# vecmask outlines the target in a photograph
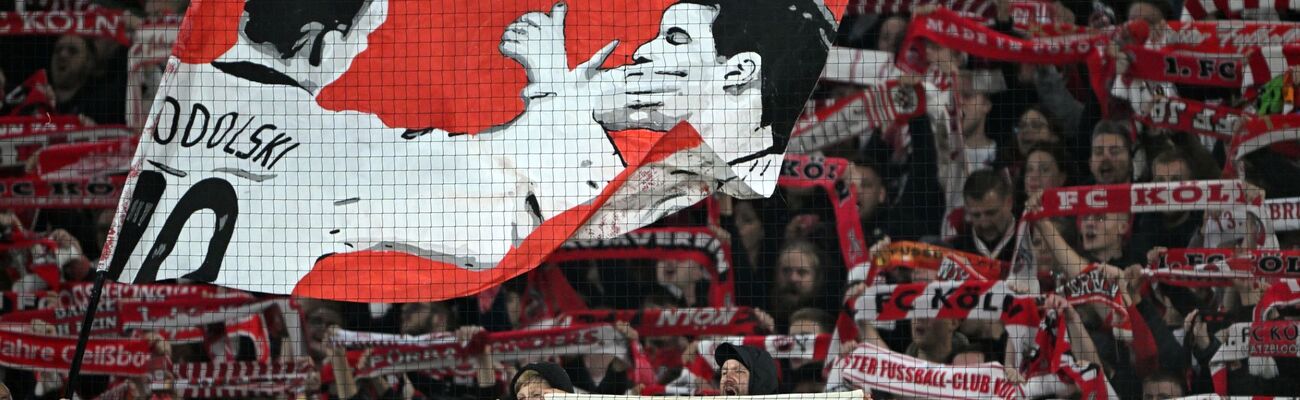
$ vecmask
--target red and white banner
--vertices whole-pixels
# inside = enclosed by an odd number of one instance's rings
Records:
[[[51,326],[55,335],[64,336],[76,336],[80,331],[85,313],[85,307],[61,308],[52,308],[21,311],[0,315],[0,323],[7,324],[29,325],[36,324]],[[112,335],[118,333],[121,325],[120,319],[115,310],[101,308],[96,314],[92,322],[91,333],[95,335]]]
[[[1238,109],[1230,107],[1209,105],[1197,101],[1173,97],[1159,96],[1152,101],[1148,112],[1135,114],[1138,121],[1155,128],[1162,128],[1177,132],[1186,132],[1228,141],[1234,136],[1251,115]]]
[[[1184,8],[1183,19],[1201,20],[1213,16],[1217,18],[1234,20],[1245,19],[1266,19],[1270,15],[1283,14],[1288,11],[1300,11],[1300,1],[1294,0],[1262,0],[1240,1],[1208,0],[1187,0],[1183,2]]]
[[[110,38],[125,46],[131,44],[126,25],[126,15],[121,11],[102,8],[86,11],[58,11],[0,12],[0,36],[29,35],[51,35],[56,36],[66,34]]]
[[[1210,21],[1201,22],[1168,21],[1169,26],[1164,45],[1165,49],[1190,51],[1198,53],[1219,54],[1238,54],[1244,56],[1246,65],[1240,70],[1243,86],[1251,86],[1264,83],[1285,71],[1288,66],[1295,65],[1286,55],[1287,46],[1300,42],[1300,24],[1281,22]],[[1180,74],[1182,68],[1191,66],[1179,65]]]
[[[956,49],[974,56],[999,61],[1032,64],[1048,64],[1059,65],[1085,62],[1088,55],[1109,42],[1111,33],[1090,33],[1029,39],[1023,39],[996,31],[977,21],[971,20],[949,10],[941,9],[913,19],[907,33],[898,62],[914,71],[924,70],[923,48],[918,45],[920,39],[928,40],[947,48]]]
[[[1271,321],[1256,321],[1250,324],[1250,355],[1258,357],[1280,357],[1293,358],[1300,357],[1300,322],[1285,320],[1275,320]]]
[[[111,125],[88,127],[81,126],[79,121],[74,122],[63,116],[49,117],[5,117],[0,120],[0,124],[6,124],[6,120],[10,121],[5,129],[13,129],[0,135],[0,160],[7,164],[24,162],[38,151],[51,145],[94,142],[109,139],[129,138],[136,135],[127,127],[120,125]]]
[[[1230,210],[1236,208],[1262,205],[1262,198],[1249,200],[1245,185],[1235,180],[1192,181],[1081,186],[1061,187],[1043,192],[1041,209],[1027,214],[1030,219],[1109,213],[1130,213],[1218,210]]]
[[[657,336],[741,335],[755,333],[758,321],[752,309],[747,307],[708,307],[702,308],[650,309],[626,310],[593,310],[567,311],[559,317],[560,325],[626,322],[642,336],[650,337]]]
[[[1150,266],[1142,273],[1161,282],[1174,285],[1194,287],[1232,286],[1235,279],[1270,278],[1300,278],[1300,251],[1263,249],[1243,250],[1216,248],[1203,248],[1201,249],[1169,249],[1160,256],[1159,264]]]
[[[720,192],[742,199],[766,198],[774,193],[793,124],[815,86],[848,0],[749,2],[722,10],[669,0],[612,4],[595,1],[537,3],[519,0],[495,3],[491,9],[455,6],[457,1],[409,2],[375,0],[333,10],[331,15],[291,12],[319,6],[311,0],[277,0],[283,7],[249,7],[217,2],[189,8],[146,122],[108,240],[102,265],[119,281],[141,283],[184,277],[251,291],[360,302],[431,301],[474,295],[530,271],[568,240],[603,240],[626,234]],[[680,21],[726,19],[739,49],[769,49],[724,55],[739,65],[762,65],[762,73],[683,75],[688,49],[670,44]],[[699,23],[692,36],[712,35],[713,26]],[[374,89],[404,82],[400,91]]]
[[[0,179],[0,208],[15,209],[84,209],[89,208],[100,209],[113,208],[122,194],[126,175],[119,175],[100,178],[88,178],[48,180],[35,176]]]
[[[937,399],[1024,399],[1024,392],[1020,385],[1007,378],[1005,369],[998,363],[959,366],[939,364],[896,353],[888,349],[868,343],[862,343],[849,354],[838,358],[831,367],[832,379],[843,381],[857,388],[879,390],[903,396]]]
[[[205,363],[178,363],[173,365],[172,372],[175,376],[173,386],[180,398],[228,398],[269,397],[280,395],[302,393],[307,390],[308,376],[316,371],[307,360],[295,362],[227,362]]]
[[[433,335],[426,341],[415,343],[400,337],[385,339],[377,335],[367,335],[366,339],[402,344],[381,345],[367,348],[368,354],[357,371],[357,377],[372,377],[414,371],[442,371],[475,368],[476,356],[482,349],[481,343],[491,347],[494,361],[505,362],[526,362],[554,357],[593,354],[611,354],[623,359],[628,359],[628,343],[624,335],[607,324],[545,329],[485,333],[468,343],[460,343],[454,335]],[[357,347],[358,342],[351,342],[347,347]]]
[[[93,142],[52,145],[44,148],[36,155],[35,174],[47,180],[90,178],[116,173],[124,174],[129,171],[131,158],[138,141],[138,137],[124,137],[99,140]]]
[[[859,218],[856,186],[843,181],[850,165],[847,159],[792,154],[787,156],[781,167],[779,185],[783,187],[802,188],[821,188],[826,192],[832,207],[843,261],[850,274],[859,269],[869,266],[870,255],[866,246],[866,237]]]
[[[888,285],[872,285],[855,302],[855,321],[885,321],[907,319],[928,318],[997,321],[1010,325],[1027,326],[1037,326],[1040,318],[1037,296],[1021,296],[1009,289],[1004,281],[935,281],[937,282]]]
[[[71,366],[77,341],[77,337],[48,336],[0,330],[0,365],[16,369],[34,371],[67,372]],[[143,339],[124,339],[90,338],[82,362],[81,373],[89,375],[143,376],[148,373],[148,365],[153,356],[148,342]]]
[[[164,302],[138,301],[122,301],[117,304],[121,329],[157,330],[187,327],[200,327],[210,324],[238,320],[259,314],[268,308],[276,305],[274,300],[255,301],[244,297],[209,298],[194,297],[190,298],[169,300]]]
[[[0,138],[7,138],[3,142],[7,145],[1,149],[8,149],[9,139],[42,135],[48,135],[53,133],[74,131],[83,127],[82,121],[76,115],[46,115],[42,116],[0,116]],[[9,163],[22,158],[4,158],[0,160]],[[6,152],[4,157],[15,157]]]
[[[986,0],[856,0],[850,3],[849,12],[864,14],[894,14],[909,13],[918,7],[930,5],[940,6],[953,11],[967,18],[975,19],[984,23],[993,23],[997,15],[996,1]],[[1036,0],[1011,0],[1010,5],[1010,13],[1016,29],[1024,31],[1036,26],[1050,24],[1054,21],[1050,6],[1047,2]]]

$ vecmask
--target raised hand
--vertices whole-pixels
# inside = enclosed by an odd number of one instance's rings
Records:
[[[587,95],[585,86],[595,80],[601,71],[600,67],[619,44],[617,40],[611,42],[596,52],[593,56],[573,70],[569,70],[564,28],[567,4],[560,2],[554,5],[550,13],[534,12],[525,14],[505,28],[499,48],[502,54],[520,63],[525,69],[529,84],[522,95],[526,100],[563,95]]]

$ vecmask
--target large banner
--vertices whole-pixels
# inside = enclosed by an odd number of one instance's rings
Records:
[[[621,2],[512,0],[481,7],[452,2],[357,0],[328,2],[252,0],[237,2],[208,0],[191,4],[145,125],[103,259],[118,281],[138,283],[180,277],[249,290],[355,301],[436,300],[472,294],[531,269],[566,239],[608,239],[648,224],[720,191],[741,198],[761,198],[774,192],[790,132],[820,74],[845,1],[789,0],[754,2],[736,0]]]

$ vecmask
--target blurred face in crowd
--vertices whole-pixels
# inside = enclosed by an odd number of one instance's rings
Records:
[[[88,40],[72,35],[64,35],[55,43],[50,65],[50,73],[51,85],[57,89],[74,89],[83,85],[90,76],[94,66],[93,56]]]
[[[786,249],[779,257],[777,272],[777,287],[779,293],[803,297],[811,295],[817,284],[817,270],[819,262],[815,254],[811,254],[806,250],[798,248]]]
[[[705,278],[702,267],[696,262],[689,260],[660,260],[656,265],[656,278],[661,285],[669,285],[684,289]]]
[[[752,202],[735,200],[734,203],[734,214],[738,232],[742,243],[750,254],[759,254],[762,250],[761,245],[765,232],[761,219]]]
[[[1030,153],[1026,161],[1024,173],[1024,185],[1026,192],[1032,195],[1050,189],[1063,186],[1066,181],[1066,174],[1059,166],[1058,160],[1050,153],[1045,151],[1035,151]]]
[[[1090,172],[1098,184],[1115,184],[1131,182],[1132,174],[1132,160],[1125,139],[1116,134],[1102,134],[1094,136],[1091,146],[1089,164]]]
[[[1145,21],[1154,33],[1165,25],[1165,19],[1158,7],[1148,3],[1137,2],[1132,4],[1127,11],[1127,19],[1130,21],[1140,20]]]
[[[1059,144],[1059,140],[1055,134],[1051,131],[1051,127],[1045,115],[1035,110],[1031,109],[1021,115],[1016,127],[1016,138],[1018,150],[1023,157],[1034,147],[1050,146]]]
[[[904,37],[907,26],[907,21],[900,17],[895,16],[887,19],[881,23],[881,27],[879,35],[877,39],[876,50],[893,52],[901,42]]]
[[[748,395],[750,372],[742,363],[734,359],[729,359],[721,366],[720,373],[720,389],[724,395],[735,396],[741,396]]]
[[[979,199],[965,197],[965,212],[975,234],[985,242],[994,241],[1001,239],[1013,223],[1012,204],[1012,197],[1008,194],[1001,194],[994,192],[989,192]]]
[[[1168,380],[1147,380],[1143,382],[1142,390],[1143,392],[1143,400],[1164,400],[1184,397],[1184,392],[1178,383]]]
[[[955,71],[958,65],[960,65],[958,52],[939,45],[931,41],[926,40],[925,43],[925,57],[930,68],[936,68],[942,71]]]
[[[517,390],[517,399],[522,400],[542,400],[546,394],[559,393],[563,393],[563,391],[554,388],[542,379],[539,378],[535,379],[530,379],[526,382],[520,385]]]
[[[342,317],[336,310],[326,307],[321,306],[310,310],[307,315],[306,326],[307,338],[309,342],[308,350],[310,356],[318,360],[326,356],[324,349],[321,345],[324,340],[328,332],[328,328],[332,326],[340,326],[344,323]]]
[[[988,113],[992,110],[992,104],[990,100],[986,95],[979,93],[963,93],[961,105],[960,103],[963,134],[968,137],[983,130]]]
[[[1174,182],[1191,180],[1191,172],[1187,163],[1181,160],[1176,160],[1171,162],[1161,163],[1154,163],[1152,166],[1152,180],[1155,182]]]
[[[1093,253],[1122,250],[1123,238],[1129,227],[1129,215],[1122,213],[1111,213],[1109,214],[1101,214],[1087,215],[1082,217],[1081,229],[1083,246],[1084,250]]]
[[[830,332],[823,332],[819,324],[813,320],[793,320],[790,324],[787,334],[791,336],[806,335],[816,335]],[[810,360],[795,359],[791,359],[790,364],[792,368],[798,368],[813,361]]]
[[[858,193],[858,200],[859,214],[860,218],[868,218],[874,215],[879,205],[886,200],[886,192],[880,177],[873,168],[855,165],[850,168],[848,177],[851,183],[853,183]]]
[[[423,303],[409,303],[402,305],[401,312],[401,333],[409,335],[418,335],[439,332],[443,332],[448,330],[448,322],[449,316],[444,313],[442,309],[431,302],[425,302]]]
[[[913,342],[921,349],[932,349],[951,342],[953,334],[958,327],[959,321],[950,319],[938,319],[920,318],[914,319],[911,326]]]

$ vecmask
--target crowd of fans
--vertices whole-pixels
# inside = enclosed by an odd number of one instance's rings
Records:
[[[1165,249],[1211,247],[1202,229],[1214,215],[1204,211],[1095,215],[1022,221],[1020,216],[1039,207],[1044,191],[1067,186],[1218,179],[1234,161],[1227,141],[1142,125],[1131,116],[1138,106],[1121,97],[1096,98],[1084,65],[1032,65],[981,60],[957,50],[928,44],[925,56],[932,66],[961,78],[953,89],[962,148],[950,149],[930,115],[913,119],[889,134],[877,129],[820,150],[823,156],[849,159],[853,164],[843,179],[854,188],[865,247],[878,250],[900,240],[924,242],[1012,263],[1019,248],[1026,251],[1036,272],[1035,288],[1016,287],[1026,293],[1043,293],[1043,306],[1065,316],[1076,359],[1099,367],[1119,398],[1163,399],[1216,392],[1210,360],[1227,339],[1222,331],[1233,323],[1254,321],[1259,297],[1274,280],[1241,277],[1221,287],[1180,287],[1144,279],[1140,270],[1158,264]],[[730,248],[735,291],[720,304],[710,300],[711,274],[696,261],[674,259],[552,263],[543,267],[559,271],[585,309],[642,310],[736,306],[754,309],[756,335],[832,335],[846,301],[873,284],[935,281],[935,270],[894,269],[873,283],[848,278],[832,207],[820,189],[782,188],[770,199],[751,201],[718,198],[710,204],[721,217],[713,221],[700,205],[659,224],[706,226]],[[555,293],[524,275],[480,296],[430,303],[368,304],[294,298],[292,307],[272,307],[263,312],[266,338],[239,336],[222,323],[204,325],[202,339],[171,343],[156,334],[142,334],[155,344],[155,352],[175,363],[277,360],[296,356],[313,366],[314,379],[291,393],[327,398],[496,398],[515,395],[509,381],[524,363],[493,361],[491,351],[475,352],[477,369],[467,374],[433,374],[416,371],[357,378],[358,356],[336,341],[342,331],[417,336],[451,332],[464,344],[485,333],[527,330],[563,314],[550,308]],[[108,39],[68,35],[53,37],[0,37],[0,85],[7,95],[0,115],[74,114],[87,126],[126,123],[126,47]],[[0,212],[0,288],[9,293],[41,293],[90,281],[112,218],[112,209],[24,209]],[[650,363],[643,365],[609,353],[551,357],[563,366],[577,392],[608,394],[658,394],[681,380],[698,354],[695,337],[647,337],[630,324],[621,321],[614,326]],[[844,353],[862,341],[936,364],[967,365],[1008,361],[1009,330],[999,322],[917,318],[884,326],[864,322],[857,338],[839,337]],[[1043,1],[1055,21],[1096,28],[1141,19],[1158,32],[1183,9],[1165,0],[1098,1]],[[1133,317],[1145,328],[1140,335],[1116,335],[1107,308],[1068,304],[1051,292],[1093,266],[1117,281]],[[908,14],[848,14],[841,26],[838,46],[893,54],[900,50],[911,17],[933,11],[921,6]],[[1228,395],[1300,395],[1300,360],[1276,356],[1274,374],[1257,374],[1259,360],[1226,363]],[[1239,176],[1270,199],[1300,196],[1293,182],[1300,168],[1284,154],[1262,149],[1236,163]],[[13,398],[62,398],[66,375],[5,364],[0,373]],[[826,388],[829,360],[780,359],[778,393],[812,393],[846,388]],[[184,12],[184,0],[77,2],[16,0],[14,7],[125,8],[134,19]],[[73,388],[79,398],[94,398],[119,386],[138,396],[180,396],[158,380],[90,375]],[[1249,100],[1236,91],[1165,85],[1163,94],[1237,107]],[[826,102],[854,87],[827,81],[813,99]],[[1001,1],[994,26],[1013,34],[1006,0]],[[32,166],[20,161],[0,167],[8,177],[28,174]],[[706,379],[693,385],[693,393],[718,393],[718,379]],[[1280,248],[1297,248],[1300,236],[1278,231]],[[959,174],[945,172],[954,150],[961,153]],[[48,238],[47,245],[5,246],[29,238]],[[38,264],[57,265],[57,276],[36,273]],[[1300,21],[1296,12],[1280,11],[1272,20]],[[651,381],[633,379],[639,367],[653,369]],[[1079,390],[1065,387],[1053,396],[1078,396]],[[24,78],[43,74],[47,81],[25,85]],[[16,296],[8,296],[4,312],[14,312]],[[875,391],[876,398],[903,398],[907,396]],[[1281,320],[1299,316],[1284,309]]]

